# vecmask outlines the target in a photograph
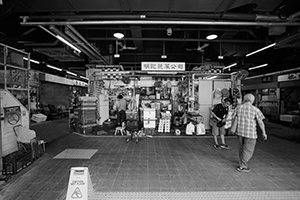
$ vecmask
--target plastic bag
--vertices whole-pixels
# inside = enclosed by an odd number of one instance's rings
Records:
[[[194,131],[195,131],[195,127],[192,123],[191,121],[188,125],[187,123],[186,130],[186,135],[193,135]]]
[[[197,132],[196,130],[196,135],[205,135],[206,131],[205,130],[205,125],[202,123],[198,123],[200,124],[197,124],[196,128]]]

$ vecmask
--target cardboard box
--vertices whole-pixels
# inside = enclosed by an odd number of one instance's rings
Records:
[[[47,120],[47,116],[42,114],[33,114],[31,118],[31,120],[37,123],[42,122]]]

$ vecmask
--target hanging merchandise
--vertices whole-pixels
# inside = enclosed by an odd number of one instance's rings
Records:
[[[171,81],[168,81],[166,85],[167,87],[168,88],[172,88],[172,84]]]
[[[222,96],[224,98],[231,96],[230,95],[229,90],[225,88],[221,90]]]
[[[130,82],[130,78],[127,76],[123,76],[122,81],[124,84],[129,84]]]
[[[233,88],[233,97],[240,98],[241,98],[241,96],[240,92],[238,88]]]
[[[128,109],[129,111],[133,111],[137,109],[136,100],[133,96],[132,98],[128,105]]]
[[[162,86],[162,81],[157,81],[154,83],[154,87],[159,88],[163,87]]]
[[[188,125],[187,123],[186,130],[186,135],[193,135],[194,131],[195,131],[195,127],[191,121]]]
[[[222,97],[222,92],[220,88],[216,88],[214,91],[213,96],[214,99],[221,99]]]

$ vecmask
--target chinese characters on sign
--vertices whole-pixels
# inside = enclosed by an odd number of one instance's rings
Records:
[[[266,76],[262,78],[262,83],[266,83],[274,81],[273,80],[272,76]]]
[[[185,71],[185,63],[173,62],[167,63],[169,62],[142,62],[142,68],[141,66],[142,71]]]
[[[278,82],[286,81],[299,80],[300,80],[300,73],[291,73],[293,74],[289,74],[278,76]]]

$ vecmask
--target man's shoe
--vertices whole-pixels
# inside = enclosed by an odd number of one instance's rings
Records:
[[[242,172],[250,172],[251,169],[249,168],[245,168],[237,167],[237,171]]]
[[[221,149],[220,145],[216,145],[215,143],[214,148],[218,149],[216,150],[221,150]]]
[[[231,149],[231,147],[226,144],[221,144],[220,147],[226,149]]]

